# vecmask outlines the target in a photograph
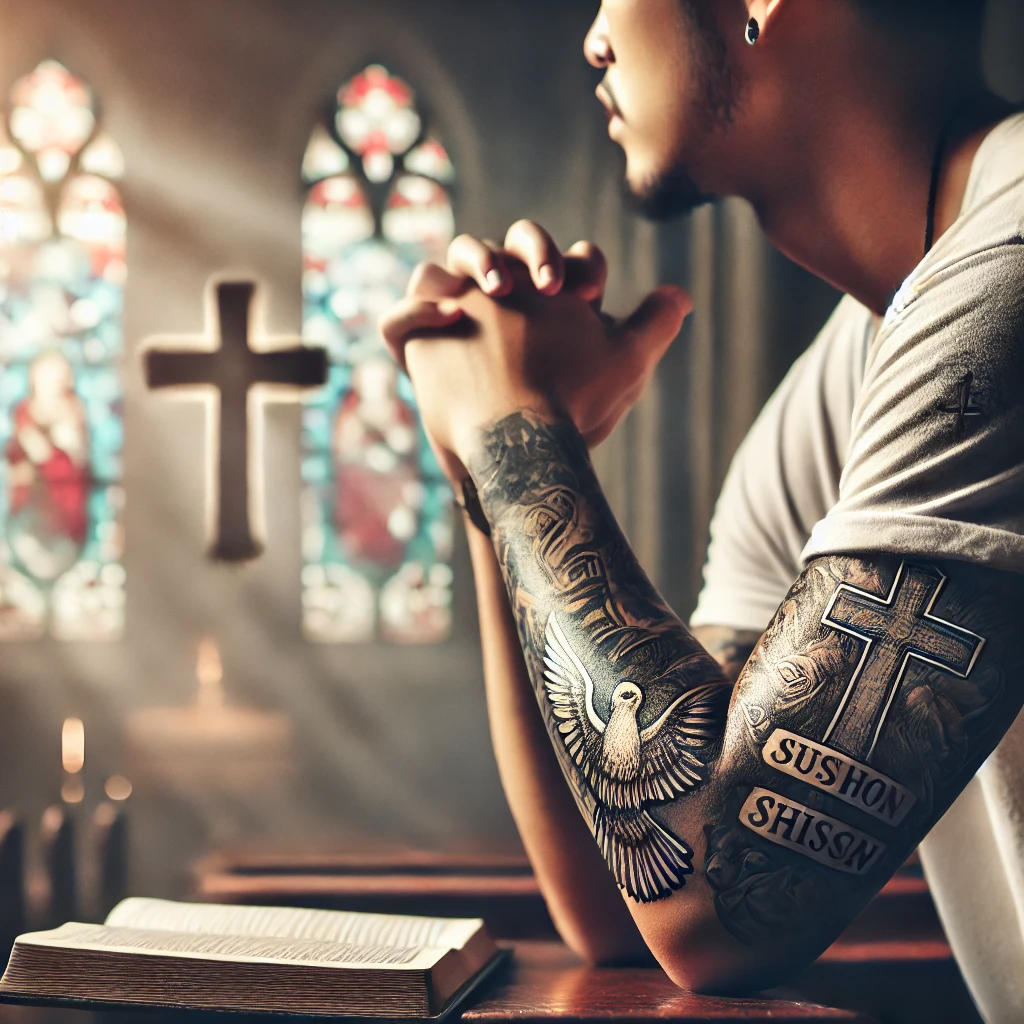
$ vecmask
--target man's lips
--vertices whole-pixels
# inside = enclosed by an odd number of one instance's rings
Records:
[[[603,82],[596,87],[595,94],[605,110],[606,114],[609,119],[617,118],[622,119],[622,114],[614,95],[607,83]]]

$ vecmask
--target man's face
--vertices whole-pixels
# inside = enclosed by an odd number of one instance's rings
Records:
[[[711,198],[701,180],[708,143],[729,127],[737,86],[725,43],[714,16],[720,4],[713,0],[605,0],[584,44],[588,62],[606,71],[597,93],[610,116],[609,135],[624,148],[627,159],[627,185],[642,212],[658,220],[685,213]]]

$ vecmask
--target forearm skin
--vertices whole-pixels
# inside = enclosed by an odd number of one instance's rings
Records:
[[[584,834],[567,824],[575,801],[648,946],[673,978],[686,987],[732,992],[771,985],[821,952],[888,878],[964,786],[1020,709],[1024,660],[1019,642],[1024,586],[1020,574],[882,555],[820,558],[801,574],[740,675],[735,693],[718,663],[666,606],[637,563],[602,495],[582,440],[571,424],[541,412],[508,415],[481,432],[476,449],[464,455],[492,530],[494,549],[548,745],[528,708],[526,679],[494,685],[512,661],[511,623],[501,624],[494,567],[486,568],[489,684],[497,713],[519,724],[514,732],[495,734],[506,785],[554,907],[570,892],[572,906],[602,891]],[[548,850],[569,838],[564,860]],[[557,822],[555,845],[538,840]],[[570,785],[559,783],[556,762]]]
[[[491,543],[480,531],[470,526],[468,536],[476,586],[487,702],[493,746],[505,795],[555,925],[564,941],[586,961],[597,964],[645,961],[651,955],[619,894],[566,785],[542,719],[527,671],[503,581]]]

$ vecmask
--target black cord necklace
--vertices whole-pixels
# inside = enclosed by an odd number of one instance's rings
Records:
[[[962,120],[977,102],[975,98],[969,98],[954,106],[942,123],[933,156],[932,162],[927,211],[924,245],[924,256],[931,252],[935,239],[935,233],[938,195],[941,179],[941,174],[947,149],[953,130]]]
[[[934,243],[937,201],[942,169],[950,131],[956,117],[949,117],[943,126],[940,132],[933,156],[927,210],[924,246],[924,256],[928,255]]]

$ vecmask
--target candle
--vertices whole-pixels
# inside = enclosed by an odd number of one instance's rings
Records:
[[[85,735],[84,724],[80,718],[68,718],[64,720],[62,731],[62,763],[66,772],[73,774],[80,772],[84,765],[85,755]]]
[[[197,678],[199,686],[197,697],[197,706],[208,711],[214,711],[225,706],[225,696],[223,688],[223,670],[219,651],[214,640],[206,636],[199,644],[197,659]]]
[[[62,763],[66,776],[61,789],[62,800],[68,804],[79,804],[84,798],[84,788],[80,776],[85,760],[85,735],[84,724],[81,719],[72,717],[64,720],[62,731]]]

